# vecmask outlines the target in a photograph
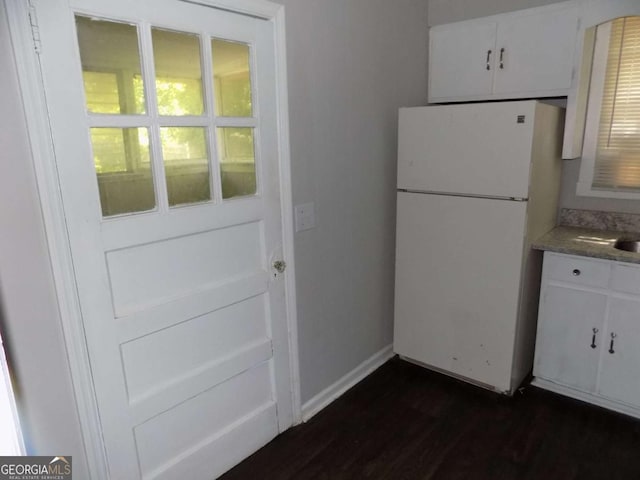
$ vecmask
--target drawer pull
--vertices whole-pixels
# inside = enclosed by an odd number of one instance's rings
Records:
[[[596,327],[592,329],[593,333],[591,347],[593,349],[597,348],[596,341],[596,336],[599,331]]]
[[[616,333],[612,332],[611,335],[611,339],[609,352],[610,354],[614,354],[615,353],[614,346],[614,342],[616,337],[617,337]]]
[[[491,58],[492,50],[488,50],[487,52],[486,63],[486,70],[491,70],[490,63]]]
[[[504,69],[504,58],[505,48],[501,48],[500,51],[500,63],[499,67],[500,69]]]
[[[578,269],[574,269],[572,272],[573,276],[579,276],[581,275],[581,271]]]

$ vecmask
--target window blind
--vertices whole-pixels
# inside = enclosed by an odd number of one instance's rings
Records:
[[[640,191],[640,17],[624,17],[612,22],[601,110],[593,183],[593,188],[620,191]]]

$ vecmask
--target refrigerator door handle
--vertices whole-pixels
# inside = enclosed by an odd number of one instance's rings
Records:
[[[453,197],[476,198],[480,199],[503,200],[508,201],[527,202],[528,198],[519,197],[503,196],[493,196],[461,193],[445,192],[423,190],[409,189],[400,188],[396,190],[399,192],[406,193],[422,194],[427,195],[436,195]]]

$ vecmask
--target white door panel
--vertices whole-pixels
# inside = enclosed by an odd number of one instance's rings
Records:
[[[106,263],[112,290],[114,309],[117,317],[160,303],[194,293],[209,286],[227,282],[232,278],[236,278],[263,271],[265,267],[262,251],[262,231],[260,223],[251,223],[172,239],[106,253]],[[243,252],[243,256],[238,256],[237,252]],[[157,262],[160,257],[163,261]]]
[[[398,193],[398,200],[394,352],[401,355],[505,391],[510,389],[512,359],[518,307],[527,202],[520,202],[410,193]]]
[[[436,106],[400,109],[399,134],[398,188],[414,190],[505,197],[527,198],[528,194],[535,107],[535,101],[501,103]],[[523,123],[517,123],[520,115],[524,116]]]
[[[613,297],[610,299],[609,316],[606,330],[602,339],[602,358],[598,389],[598,393],[606,397],[633,405],[638,405],[640,396],[640,378],[638,372],[638,365],[640,361],[640,350],[637,345],[640,337],[640,322],[638,321],[640,309],[640,302],[636,299]]]
[[[498,61],[495,79],[494,94],[507,94],[517,92],[540,93],[567,90],[571,87],[574,51],[578,19],[577,6],[559,8],[552,13],[547,11],[512,17],[499,24],[496,47]],[[502,69],[499,61],[502,54]]]
[[[274,35],[272,22],[175,0],[150,1],[36,0],[42,43],[41,65],[63,201],[110,478],[128,480],[138,478],[215,478],[291,425],[292,417],[284,281],[270,266],[283,247],[278,160]],[[193,44],[198,57],[160,52],[159,37],[177,35],[167,48],[178,49]],[[137,64],[111,50],[136,44],[142,61]],[[175,59],[170,68],[182,68],[184,77],[176,79],[159,63],[162,54]],[[85,33],[112,31],[120,41],[100,42]],[[144,188],[152,190],[143,209],[133,202]],[[199,90],[203,112],[183,114],[196,103]],[[200,60],[201,70],[193,71],[194,58]],[[244,80],[250,93],[236,85]]]
[[[496,51],[495,46],[497,24],[493,22],[461,25],[449,25],[432,27],[430,31],[430,56],[429,94],[431,99],[454,97],[463,97],[482,95],[486,96],[492,93],[495,68]]]
[[[251,417],[267,408],[275,406],[271,391],[269,365],[265,363],[253,369],[201,394],[187,400],[173,408],[154,417],[135,427],[135,434],[143,478],[153,478],[153,473],[163,471],[177,462],[173,459],[203,443],[214,443],[217,434],[232,426],[234,422],[245,417]]]
[[[195,372],[198,376],[218,368],[222,362],[264,344],[271,348],[264,309],[264,300],[260,295],[250,299],[212,312],[143,337],[122,344],[122,352],[123,366],[128,390],[133,402],[140,398],[148,397],[153,391],[184,380]]]
[[[605,342],[603,327],[603,319],[606,312],[607,300],[605,295],[566,286],[547,284],[541,293],[537,348],[534,369],[534,375],[588,392],[595,391],[599,359]]]

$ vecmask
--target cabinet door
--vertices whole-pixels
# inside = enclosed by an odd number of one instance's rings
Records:
[[[640,300],[612,297],[610,301],[610,308],[606,334],[603,340],[602,362],[598,388],[598,392],[603,396],[640,407]]]
[[[595,392],[600,350],[603,346],[603,323],[607,301],[606,295],[579,289],[551,284],[543,285],[534,370],[535,376],[589,392]],[[595,342],[593,342],[593,328],[597,329]]]
[[[472,22],[465,23],[434,27],[430,30],[430,74],[429,95],[430,101],[448,97],[457,97],[462,101],[465,97],[492,94],[495,53],[496,23]]]
[[[496,66],[494,94],[501,95],[516,93],[529,93],[529,97],[566,95],[571,85],[575,43],[577,38],[578,14],[576,7],[565,7],[560,9],[535,9],[534,13],[506,17],[498,26],[496,49]]]

